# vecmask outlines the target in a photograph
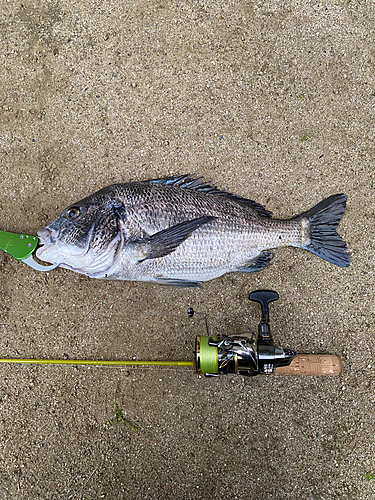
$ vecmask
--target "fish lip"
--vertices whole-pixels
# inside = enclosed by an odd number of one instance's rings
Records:
[[[50,246],[55,244],[60,235],[60,231],[58,230],[52,230],[47,227],[40,229],[37,232],[37,236],[39,240],[39,245],[42,246]]]
[[[43,253],[48,250],[55,246],[56,242],[60,235],[60,231],[52,230],[47,227],[37,230],[37,236],[39,241],[38,246],[36,252],[36,256],[42,260],[44,260],[42,256]]]

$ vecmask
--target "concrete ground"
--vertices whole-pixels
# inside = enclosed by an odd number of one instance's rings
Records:
[[[108,184],[192,172],[224,189],[260,202],[278,217],[287,218],[306,210],[328,195],[343,192],[348,195],[348,206],[339,230],[353,255],[350,268],[340,269],[300,249],[279,249],[271,265],[261,273],[250,275],[232,274],[205,284],[200,290],[176,289],[149,284],[96,281],[60,268],[43,275],[1,253],[0,357],[191,360],[195,335],[205,334],[203,319],[186,317],[188,305],[208,314],[212,332],[228,334],[256,330],[260,309],[246,298],[253,289],[270,288],[278,291],[281,299],[270,307],[275,342],[302,352],[339,354],[344,360],[344,375],[332,378],[262,377],[251,379],[235,376],[208,379],[196,377],[189,369],[118,368],[0,365],[0,499],[133,499],[368,500],[375,497],[374,338],[374,187],[375,25],[374,4],[369,1],[164,1],[1,1],[0,40],[1,73],[0,144],[0,229],[33,234],[71,203]],[[134,428],[116,420],[114,404]]]

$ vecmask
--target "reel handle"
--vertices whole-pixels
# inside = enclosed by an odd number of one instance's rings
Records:
[[[269,320],[269,303],[279,299],[279,296],[277,292],[269,290],[257,290],[249,293],[249,300],[256,302],[260,304],[262,309],[262,317],[260,322],[258,326],[258,343],[272,343],[272,338]]]

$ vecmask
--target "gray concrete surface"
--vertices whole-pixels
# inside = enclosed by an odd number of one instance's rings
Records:
[[[374,114],[375,96],[374,3],[370,1],[164,1],[83,1],[39,2],[2,0],[0,28],[1,88],[0,129],[0,229],[33,234],[70,203],[110,183],[193,172],[222,188],[265,204],[278,217],[289,217],[305,210],[333,192],[346,192],[349,204],[340,228],[353,256],[351,268],[337,268],[301,250],[280,249],[271,265],[258,275],[228,275],[204,285],[201,290],[175,289],[147,284],[95,281],[62,269],[43,275],[1,253],[0,356],[136,359],[191,359],[195,335],[204,333],[203,321],[185,316],[188,305],[208,314],[212,331],[226,333],[257,329],[259,309],[246,298],[254,288],[275,288],[282,298],[272,306],[273,333],[278,343],[305,352],[340,354],[345,362],[342,378],[199,378],[185,369],[142,369],[4,365],[0,367],[0,499],[244,499],[369,500],[375,497],[375,479],[367,480],[365,474],[375,474],[374,410]],[[107,425],[114,417],[114,403],[139,431],[120,423]]]

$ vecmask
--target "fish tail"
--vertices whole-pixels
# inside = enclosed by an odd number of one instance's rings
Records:
[[[297,219],[301,220],[306,235],[305,242],[301,247],[329,262],[340,267],[346,267],[350,265],[350,256],[346,251],[346,245],[342,238],[337,234],[336,229],[344,214],[346,205],[347,198],[345,194],[337,194],[329,197],[318,204],[306,212],[298,216]]]

